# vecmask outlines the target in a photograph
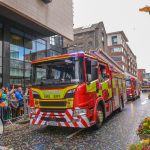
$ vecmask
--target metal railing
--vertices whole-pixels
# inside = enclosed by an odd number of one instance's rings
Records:
[[[27,118],[29,113],[28,104],[28,96],[26,95],[24,95],[24,106],[20,107],[19,106],[19,102],[16,100],[8,100],[8,105],[4,106],[0,106],[0,116],[2,119],[4,123],[9,122],[11,122],[12,124],[12,122],[22,118]]]

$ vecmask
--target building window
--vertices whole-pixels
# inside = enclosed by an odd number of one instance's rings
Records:
[[[61,53],[56,51],[50,50],[48,50],[48,56],[54,56],[61,55]]]
[[[26,86],[30,83],[31,65],[31,61],[37,59],[41,58],[46,57],[46,41],[41,39],[34,40],[32,40],[36,38],[32,36],[20,31],[16,29],[12,28],[11,30],[11,34],[10,51],[10,84],[21,84]]]
[[[112,59],[115,61],[122,61],[122,56],[112,56]]]
[[[55,36],[51,36],[50,39],[50,45],[55,45]]]
[[[54,45],[58,47],[62,47],[63,45],[63,37],[58,35],[54,35],[56,36],[51,36],[50,39],[50,45],[53,45],[54,47]]]
[[[112,47],[112,52],[123,52],[123,49],[120,47],[114,47],[113,49]]]
[[[117,43],[117,36],[112,36],[112,45],[118,44]]]
[[[122,61],[125,62],[125,59],[123,55],[122,57]]]
[[[36,48],[37,53],[36,51],[37,55],[36,57],[38,57],[35,59],[38,59],[46,57],[46,41],[41,39],[39,39],[35,41],[36,47]]]

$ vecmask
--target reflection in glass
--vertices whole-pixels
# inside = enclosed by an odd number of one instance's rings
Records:
[[[82,82],[84,81],[83,70],[83,58],[70,57],[70,58],[54,60],[50,60],[50,61],[39,64],[37,64],[33,65],[33,83],[36,87],[36,85],[41,85],[41,81],[43,86],[46,85],[48,86],[53,85],[69,84],[73,84],[77,83]]]
[[[37,59],[41,58],[46,57],[46,41],[45,41],[41,39],[33,40],[34,37],[24,33],[16,29],[13,29],[11,34],[10,53],[10,79],[11,77],[10,82],[12,84],[20,84],[24,85],[24,84],[28,85],[30,83],[31,65],[31,61]]]

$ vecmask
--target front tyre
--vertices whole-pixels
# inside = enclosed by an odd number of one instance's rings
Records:
[[[94,126],[95,129],[99,129],[102,125],[104,121],[104,112],[101,105],[99,105],[97,109],[96,117],[97,119],[95,120],[97,120],[95,125]]]

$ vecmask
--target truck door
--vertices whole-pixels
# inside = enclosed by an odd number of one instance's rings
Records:
[[[100,80],[102,88],[102,95],[104,99],[105,100],[109,100],[112,96],[112,91],[111,82],[110,73],[107,65],[105,64],[100,64]]]
[[[120,102],[119,91],[119,87],[118,78],[114,77],[112,80],[113,93],[114,101],[115,104],[114,105],[115,108],[114,109],[118,108],[120,106]]]
[[[97,91],[98,85],[97,87],[98,83],[98,64],[97,60],[86,58],[85,62],[86,64],[86,84],[87,82],[86,86],[87,96],[88,104],[91,108],[92,107],[95,105],[95,100],[97,99],[97,95],[98,89]]]

